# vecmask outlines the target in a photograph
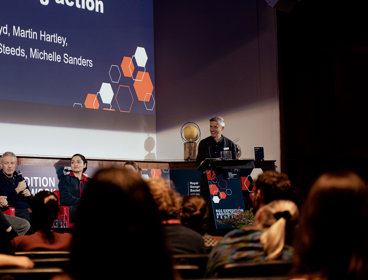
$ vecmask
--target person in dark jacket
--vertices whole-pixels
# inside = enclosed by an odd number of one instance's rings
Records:
[[[17,163],[17,159],[16,155],[12,152],[5,152],[2,156],[0,164],[2,169],[0,173],[0,197],[2,202],[1,207],[15,207],[15,215],[30,221],[29,204],[32,196],[29,188],[26,182],[21,173],[16,171]]]
[[[218,158],[235,159],[237,158],[236,153],[236,144],[232,141],[223,135],[222,134],[225,127],[225,123],[222,117],[217,116],[210,119],[210,134],[212,135],[200,141],[198,148],[198,153],[196,161],[198,166],[207,158]]]
[[[60,180],[58,185],[60,196],[60,205],[69,207],[69,221],[74,223],[74,218],[75,212],[80,200],[81,196],[88,181],[88,177],[84,173],[87,169],[87,160],[83,155],[79,154],[74,154],[71,159],[71,171],[67,174],[62,176]]]
[[[202,172],[200,186],[200,195],[207,201],[209,209],[210,216],[209,221],[209,232],[213,232],[216,228],[213,215],[213,211],[210,193],[209,191],[207,177],[205,168],[201,165],[206,158],[237,159],[237,147],[235,143],[223,135],[222,135],[225,125],[224,118],[217,116],[209,119],[210,125],[210,136],[200,141],[198,148],[198,152],[196,162],[198,169]]]

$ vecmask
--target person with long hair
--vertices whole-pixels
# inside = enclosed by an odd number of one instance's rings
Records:
[[[111,168],[100,169],[88,183],[79,204],[76,215],[71,252],[70,275],[74,280],[89,279],[117,279],[129,276],[135,279],[151,279],[174,280],[177,276],[173,269],[171,256],[168,249],[157,206],[146,183],[138,173],[124,168]],[[103,197],[104,204],[100,205]]]
[[[170,247],[174,254],[204,254],[206,251],[203,238],[199,233],[181,224],[180,216],[181,202],[182,199],[179,194],[172,187],[169,182],[161,177],[156,176],[148,179],[147,182],[153,197],[158,207],[160,213],[161,221],[164,226],[164,229],[169,241]]]
[[[31,224],[35,232],[33,234],[18,236],[11,240],[13,251],[47,250],[70,250],[72,235],[69,233],[59,233],[52,230],[52,228],[54,221],[58,216],[59,210],[58,198],[53,192],[47,191],[40,191],[31,199]]]
[[[257,211],[255,215],[253,224],[244,226],[238,229],[235,229],[226,234],[216,247],[210,252],[207,268],[207,276],[217,276],[223,266],[230,263],[251,262],[264,262],[276,260],[288,261],[292,259],[293,251],[292,246],[295,228],[297,224],[299,215],[299,210],[297,204],[293,201],[297,201],[295,188],[285,173],[280,173],[276,171],[265,171],[259,175],[255,181],[256,192],[255,199],[257,206]]]
[[[202,196],[198,195],[186,195],[182,197],[182,205],[180,213],[180,220],[183,225],[188,227],[202,235],[206,249],[206,251],[210,251],[214,246],[218,244],[218,240],[214,239],[211,235],[208,234],[209,214],[209,209],[206,200]]]
[[[353,280],[368,279],[368,187],[362,178],[352,171],[342,171],[322,174],[315,182],[309,192],[302,211],[298,233],[295,239],[294,274],[299,279],[326,279],[331,280],[338,279]]]

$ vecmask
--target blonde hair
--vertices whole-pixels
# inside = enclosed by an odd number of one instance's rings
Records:
[[[165,180],[161,177],[152,177],[147,180],[148,185],[151,193],[158,207],[158,208],[162,215],[167,216],[174,215],[178,215],[181,207],[181,198],[179,194],[171,187],[169,181]]]
[[[298,219],[299,215],[299,211],[297,206],[294,202],[287,200],[276,200],[264,206],[258,210],[255,216],[255,225],[259,227],[264,230],[260,238],[264,250],[267,256],[265,260],[270,260],[277,259],[281,254],[285,244],[286,233],[286,226],[288,221],[294,221]],[[281,216],[277,217],[278,213]]]

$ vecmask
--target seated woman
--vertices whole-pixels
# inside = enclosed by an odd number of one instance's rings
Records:
[[[208,252],[213,247],[218,244],[218,240],[214,239],[212,236],[207,233],[208,228],[209,210],[206,200],[202,196],[198,195],[187,195],[182,198],[182,204],[180,214],[181,223],[186,226],[201,234],[204,240],[206,249]]]
[[[13,251],[47,250],[70,250],[72,235],[69,233],[58,233],[51,230],[55,219],[58,217],[59,209],[59,205],[57,197],[53,192],[45,191],[40,191],[31,199],[31,223],[33,228],[36,232],[30,235],[17,236],[11,240]]]
[[[181,206],[181,196],[173,190],[169,185],[167,181],[160,177],[152,177],[147,181],[152,195],[159,209],[161,218],[171,249],[174,254],[205,254],[206,250],[204,245],[204,241],[201,235],[197,232],[181,224],[179,217],[179,214]]]
[[[350,171],[341,171],[322,174],[315,182],[309,192],[302,211],[299,228],[295,240],[294,276],[298,279],[326,279],[330,280],[337,279],[368,279],[368,187],[361,177]]]
[[[292,244],[296,225],[298,221],[299,211],[297,206],[292,200],[296,200],[294,187],[286,174],[273,171],[265,171],[256,178],[255,185],[256,189],[257,211],[252,225],[247,225],[229,232],[210,253],[207,268],[207,276],[217,276],[223,266],[230,263],[251,262],[263,262],[271,260],[280,260],[291,261],[293,251]]]
[[[60,196],[60,205],[69,207],[69,222],[74,222],[74,218],[76,209],[78,205],[86,184],[88,181],[88,177],[84,173],[87,169],[87,160],[83,155],[79,154],[74,154],[71,159],[71,171],[68,175],[63,175],[60,180],[58,185]]]

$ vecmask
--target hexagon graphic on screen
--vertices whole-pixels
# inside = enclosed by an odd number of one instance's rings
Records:
[[[209,185],[210,194],[213,195],[217,195],[219,192],[219,190],[217,186],[218,185],[212,184]]]
[[[139,67],[145,67],[146,63],[147,63],[148,57],[145,48],[141,47],[137,47],[136,51],[134,55],[136,62]]]
[[[134,64],[132,63],[132,59],[129,57],[124,56],[124,57],[121,64],[121,68],[125,77],[132,77],[132,75],[134,71]]]
[[[105,104],[111,104],[114,94],[110,83],[102,83],[99,93],[102,101]]]
[[[144,104],[147,111],[153,111],[155,106],[155,102],[154,95],[152,94],[146,94],[144,101]]]
[[[225,199],[226,197],[226,193],[225,192],[221,192],[220,191],[219,196],[221,199]]]
[[[118,89],[117,93],[115,97],[116,102],[120,112],[124,112],[128,113],[130,112],[134,101],[132,93],[129,86],[121,85],[120,85]]]
[[[218,203],[220,202],[220,198],[217,196],[213,196],[213,199],[212,197],[213,202],[217,204]]]
[[[158,177],[162,175],[162,173],[161,169],[151,169],[150,173],[152,177]]]
[[[214,180],[216,179],[216,175],[214,171],[210,170],[208,170],[206,171],[207,175],[207,179],[210,180]]]
[[[149,74],[147,71],[144,75],[142,74],[144,73],[139,73],[140,71],[138,72],[137,76],[139,75],[143,75],[143,77],[144,78],[140,81],[136,80],[133,85],[136,92],[137,97],[139,101],[142,101],[149,102],[151,96],[153,91],[153,85]]]
[[[118,65],[111,65],[110,68],[109,73],[110,79],[112,83],[119,83],[121,77],[121,73]]]
[[[99,105],[100,105],[96,97],[96,94],[87,94],[84,104],[85,106],[85,108],[92,109],[99,109]]]

